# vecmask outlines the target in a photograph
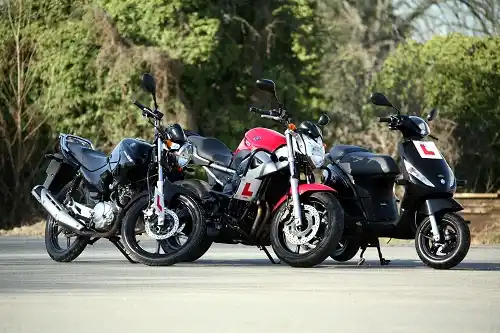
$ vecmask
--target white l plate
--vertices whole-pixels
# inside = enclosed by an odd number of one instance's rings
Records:
[[[415,146],[421,158],[430,159],[443,159],[443,157],[439,150],[433,141],[412,141]]]

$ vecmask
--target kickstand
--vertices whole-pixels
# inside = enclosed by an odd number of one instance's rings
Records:
[[[128,254],[125,249],[123,244],[121,242],[119,237],[114,236],[109,238],[110,242],[114,244],[115,246],[124,256],[130,263],[138,263],[132,259]]]
[[[92,245],[101,238],[98,237],[96,237],[92,239],[87,242],[88,245]]]
[[[377,238],[376,247],[377,249],[380,262],[381,265],[388,265],[390,262],[390,260],[385,260],[387,259],[383,258],[380,247],[380,244]]]
[[[259,249],[264,251],[268,258],[272,263],[273,264],[280,264],[280,262],[276,262],[272,257],[266,247],[262,246],[258,246]]]
[[[365,262],[365,258],[363,258],[364,253],[366,250],[367,246],[365,245],[363,245],[361,249],[362,249],[361,254],[360,252],[360,257],[357,264],[359,266],[363,265]]]

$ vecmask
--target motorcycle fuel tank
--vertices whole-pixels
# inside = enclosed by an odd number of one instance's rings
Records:
[[[285,136],[278,132],[270,129],[257,127],[246,132],[244,137],[235,152],[235,154],[242,150],[249,149],[247,150],[264,149],[269,152],[273,152],[281,146],[286,145],[286,140]]]
[[[145,178],[150,161],[152,151],[154,146],[147,142],[142,140],[130,138],[126,138],[119,143],[112,152],[110,158],[110,163],[113,176],[119,183],[124,183],[137,181]]]

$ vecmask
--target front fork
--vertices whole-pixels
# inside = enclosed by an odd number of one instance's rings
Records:
[[[296,227],[302,226],[302,215],[299,195],[298,190],[299,180],[299,176],[297,173],[295,162],[295,156],[292,137],[292,131],[288,130],[285,133],[287,145],[288,155],[288,159],[290,174],[290,182],[292,198],[293,205],[294,211],[294,219]]]
[[[164,198],[163,188],[164,184],[163,177],[163,168],[161,164],[162,155],[163,147],[163,143],[160,137],[158,135],[157,140],[157,150],[158,173],[158,177],[157,184],[155,188],[155,210],[158,217],[158,226],[163,226],[165,221]]]

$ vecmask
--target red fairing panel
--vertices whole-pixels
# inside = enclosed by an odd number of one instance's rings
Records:
[[[337,193],[337,191],[330,187],[326,185],[322,184],[299,184],[298,188],[298,192],[300,196],[301,195],[308,192],[330,192]],[[291,197],[291,190],[290,188],[288,195],[283,196],[277,203],[273,208],[273,213],[290,195]]]
[[[286,145],[286,139],[284,135],[276,131],[270,129],[257,127],[246,132],[244,137],[237,148],[234,154],[238,153],[241,150],[254,150],[259,148],[264,149],[270,152],[274,152],[274,151],[281,146]]]

